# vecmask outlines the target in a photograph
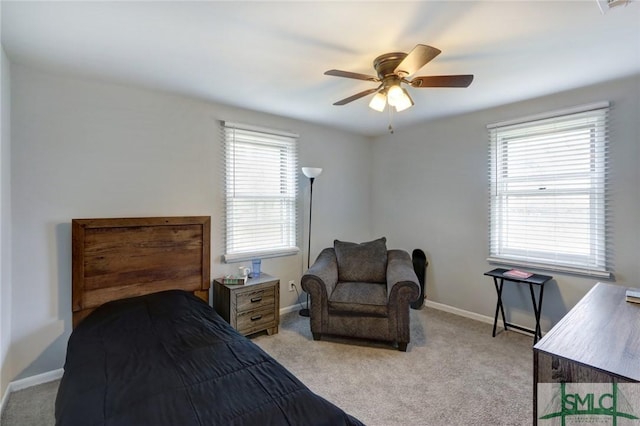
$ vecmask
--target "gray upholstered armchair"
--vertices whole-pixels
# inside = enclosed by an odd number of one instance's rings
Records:
[[[420,289],[410,256],[405,250],[387,250],[385,237],[377,240],[360,244],[334,241],[334,247],[324,249],[313,264],[302,277],[301,286],[309,295],[311,300],[310,315],[310,325],[314,340],[320,340],[323,335],[333,335],[381,340],[397,343],[399,350],[405,351],[410,340],[410,304],[420,296]]]

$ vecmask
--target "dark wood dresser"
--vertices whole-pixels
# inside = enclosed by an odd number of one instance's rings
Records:
[[[597,283],[578,304],[533,347],[534,401],[534,425],[537,419],[537,393],[538,383],[619,383],[640,381],[640,304],[626,302],[625,297],[626,287],[602,283]]]

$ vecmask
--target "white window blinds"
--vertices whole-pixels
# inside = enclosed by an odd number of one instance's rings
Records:
[[[608,103],[599,103],[543,117],[497,124],[488,126],[490,141],[490,254],[489,261],[605,277],[609,277],[607,253],[607,195]]]
[[[225,166],[225,261],[238,261],[254,258],[272,257],[297,253],[297,178],[298,165],[297,150],[297,135],[235,123],[222,122]]]

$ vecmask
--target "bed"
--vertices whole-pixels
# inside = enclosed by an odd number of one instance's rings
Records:
[[[160,218],[95,219],[73,219],[72,224],[72,305],[74,329],[69,339],[64,371],[56,400],[56,424],[60,426],[97,425],[362,425],[358,420],[311,391],[292,374],[247,338],[239,334],[208,305],[210,244],[210,217],[164,217]]]

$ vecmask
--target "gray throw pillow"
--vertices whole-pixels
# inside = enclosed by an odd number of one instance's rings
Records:
[[[334,240],[334,248],[338,265],[338,275],[339,281],[349,281],[379,283],[386,283],[387,258],[386,237],[382,237],[373,241],[361,243],[344,242],[338,240]]]

